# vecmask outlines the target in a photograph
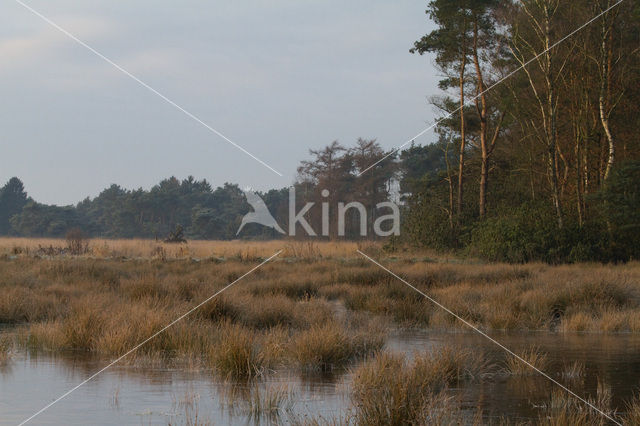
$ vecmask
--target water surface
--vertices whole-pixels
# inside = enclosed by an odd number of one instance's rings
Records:
[[[60,424],[78,425],[93,424],[98,425],[185,424],[189,418],[220,424],[288,423],[292,417],[315,416],[330,418],[344,416],[348,411],[350,373],[346,371],[333,374],[304,374],[294,371],[280,371],[269,374],[257,383],[243,383],[229,384],[206,371],[115,365],[34,419],[33,424],[49,425]],[[590,334],[512,333],[497,333],[491,335],[514,351],[521,351],[534,346],[548,354],[549,362],[546,372],[581,396],[595,397],[599,379],[612,389],[612,407],[623,411],[625,403],[640,390],[640,336],[628,334],[606,335]],[[17,424],[107,364],[108,360],[70,354],[61,355],[17,353],[8,365],[0,368],[0,425]],[[485,418],[535,419],[556,385],[542,376],[512,377],[499,375],[490,380],[453,390],[461,399],[464,407],[469,409],[482,408]],[[474,351],[484,351],[495,363],[501,363],[506,355],[502,350],[485,338],[477,334],[416,331],[399,331],[391,333],[386,349],[411,354],[445,344],[455,344]],[[261,390],[269,389],[289,393],[290,402],[282,405],[279,417],[257,417],[249,412],[246,400],[255,387]],[[580,360],[585,366],[586,376],[577,380],[568,380],[560,376],[563,366]]]

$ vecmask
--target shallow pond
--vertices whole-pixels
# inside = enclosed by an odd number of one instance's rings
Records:
[[[184,424],[191,420],[221,424],[287,423],[292,417],[319,416],[329,419],[346,415],[349,405],[349,372],[330,375],[302,374],[294,372],[279,372],[268,375],[257,384],[228,384],[203,371],[189,371],[161,368],[140,368],[116,365],[80,388],[33,420],[33,424],[110,424],[129,425],[152,424]],[[549,363],[546,372],[581,396],[595,397],[598,379],[612,388],[612,407],[623,411],[625,402],[640,390],[640,335],[620,335],[527,333],[493,333],[493,337],[516,352],[535,347],[548,355]],[[0,368],[0,424],[17,424],[104,366],[108,361],[76,356],[21,353],[15,355],[8,365]],[[506,417],[512,420],[535,419],[556,385],[540,375],[521,377],[497,376],[491,380],[452,390],[461,398],[464,408],[481,407],[486,419]],[[410,354],[444,344],[454,344],[476,351],[484,351],[496,363],[501,363],[505,356],[503,351],[485,338],[476,334],[415,331],[397,331],[388,336],[387,349]],[[249,401],[257,386],[265,394],[283,393],[288,395],[276,415],[261,415]],[[583,362],[586,373],[582,379],[567,381],[560,374],[562,367],[576,361]]]

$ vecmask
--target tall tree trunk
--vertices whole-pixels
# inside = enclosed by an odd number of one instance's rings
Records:
[[[481,170],[479,194],[479,213],[480,217],[484,217],[486,213],[486,200],[488,177],[488,170],[489,148],[487,144],[487,105],[482,70],[480,64],[478,50],[478,24],[477,19],[474,19],[473,38],[473,57],[477,81],[477,91],[476,106],[480,119],[480,137],[481,159]]]
[[[582,159],[581,154],[581,130],[580,126],[577,122],[574,126],[575,148],[576,170],[576,202],[579,224],[581,227],[583,223],[583,213],[582,204],[583,200],[582,181],[582,168],[581,163]]]
[[[488,179],[488,158],[484,149],[482,153],[481,164],[481,170],[479,194],[479,213],[480,217],[484,217],[486,213],[486,195],[487,191]]]
[[[551,187],[551,196],[559,229],[563,227],[563,215],[559,189],[557,165],[557,126],[556,95],[554,77],[554,68],[551,37],[551,19],[559,4],[559,0],[537,0],[533,3],[542,13],[542,19],[538,20],[532,11],[528,9],[528,5],[525,0],[521,0],[522,7],[537,29],[536,33],[544,48],[543,53],[536,57],[544,78],[546,92],[545,97],[541,94],[530,71],[526,67],[525,56],[520,48],[516,46],[512,51],[522,66],[523,72],[527,74],[528,80],[540,109],[543,132],[540,139],[546,144],[546,165],[548,177]],[[525,41],[525,44],[529,50],[531,45]]]
[[[547,139],[548,149],[547,153],[548,159],[548,170],[552,188],[552,199],[556,214],[558,227],[563,229],[563,214],[559,191],[557,167],[557,122],[556,99],[555,86],[553,72],[553,60],[551,50],[551,16],[549,4],[544,4],[544,24],[545,64],[545,80],[547,87],[547,117],[549,122],[547,128]]]
[[[464,86],[466,62],[466,37],[463,36],[462,49],[462,57],[459,80],[460,98],[460,112],[461,138],[459,156],[458,184],[457,201],[457,213],[460,218],[463,211],[463,197],[465,156],[466,142],[466,127],[464,111],[465,101],[465,93]],[[466,33],[466,24],[463,29]]]
[[[454,220],[453,216],[454,208],[454,194],[453,179],[452,179],[450,163],[449,158],[449,148],[450,146],[448,142],[444,152],[445,156],[446,169],[448,185],[449,187],[449,203],[448,216],[450,228],[452,231],[454,228]]]
[[[606,15],[602,20],[601,43],[601,60],[600,69],[601,75],[599,99],[599,109],[600,119],[608,145],[608,154],[606,167],[604,175],[604,181],[608,178],[615,161],[615,145],[610,126],[609,113],[610,115],[610,105],[611,87],[610,83],[612,63],[612,21]],[[610,7],[610,1],[607,1],[607,7]]]

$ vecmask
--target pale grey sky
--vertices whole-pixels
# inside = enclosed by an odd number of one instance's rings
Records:
[[[425,14],[426,0],[387,1],[383,0],[334,1],[276,0],[265,1],[139,0],[120,2],[102,0],[64,1],[22,0],[286,175],[280,177],[196,123],[12,0],[3,0],[0,21],[0,185],[15,175],[24,181],[28,193],[38,201],[55,204],[71,204],[98,193],[113,182],[128,188],[148,188],[166,176],[207,178],[215,187],[228,181],[259,189],[287,187],[293,180],[298,162],[308,157],[308,149],[321,147],[336,139],[349,146],[359,137],[376,138],[388,149],[399,145],[434,121],[434,112],[427,99],[437,92],[438,77],[431,58],[408,53],[413,41],[434,27]],[[435,138],[430,132],[417,142],[429,143]]]

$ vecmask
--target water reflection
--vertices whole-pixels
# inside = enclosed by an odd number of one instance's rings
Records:
[[[331,418],[343,415],[349,407],[349,384],[351,377],[348,370],[321,373],[290,371],[278,371],[258,381],[230,383],[202,370],[116,365],[37,417],[37,424],[183,424],[196,417],[201,422],[246,424],[269,423],[292,416],[300,418],[310,415]],[[516,352],[535,347],[548,354],[547,373],[584,397],[595,399],[599,380],[612,389],[612,408],[623,411],[625,403],[640,389],[640,337],[633,335],[558,334],[542,333],[499,333],[492,336]],[[16,355],[11,362],[0,369],[0,424],[14,424],[18,423],[105,365],[109,361],[77,353],[55,354],[29,352]],[[481,407],[486,418],[532,419],[537,417],[542,407],[549,401],[554,385],[539,374],[517,377],[498,374],[489,380],[452,390],[469,410]],[[386,349],[409,354],[429,350],[437,345],[452,344],[475,351],[484,351],[498,366],[505,360],[505,353],[489,341],[475,334],[414,331],[397,331],[390,335]],[[567,369],[576,361],[584,365],[584,373],[567,378]]]

